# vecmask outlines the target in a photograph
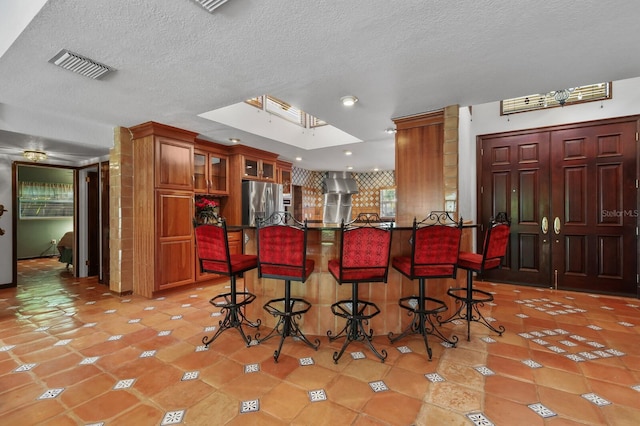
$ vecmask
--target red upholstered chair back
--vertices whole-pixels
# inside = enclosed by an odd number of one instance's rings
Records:
[[[412,255],[411,275],[415,278],[426,277],[436,278],[437,277],[455,277],[457,268],[457,264],[461,237],[461,228],[457,226],[440,225],[440,224],[425,226],[418,229],[414,223]]]
[[[506,256],[510,233],[510,223],[506,216],[506,213],[499,213],[494,220],[492,219],[485,236],[483,252],[482,253],[482,266],[481,270],[486,270],[496,268],[500,266],[504,257]]]
[[[506,224],[498,224],[489,228],[487,231],[483,253],[483,270],[492,269],[498,267],[501,263],[506,254],[510,233],[510,227]]]
[[[340,282],[374,282],[379,281],[386,282],[387,278],[391,240],[391,231],[387,228],[368,226],[346,228],[343,224],[341,243],[340,270],[338,278]]]
[[[258,228],[257,246],[258,252],[258,268],[260,277],[268,277],[302,281],[304,282],[313,271],[314,261],[306,259],[306,251],[307,229],[306,222],[301,228],[299,223],[294,225],[286,224],[276,224]]]
[[[197,249],[197,253],[200,261],[201,271],[206,272],[218,273],[225,275],[232,275],[232,270],[228,245],[226,223],[222,221],[222,226],[212,225],[200,225],[195,228],[195,232]]]

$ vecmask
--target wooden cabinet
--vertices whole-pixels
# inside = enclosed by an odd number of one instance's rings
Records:
[[[223,195],[228,195],[229,191],[228,186],[228,157],[218,152],[213,152],[195,148],[193,156],[194,167],[193,178],[194,192],[197,193]]]
[[[245,156],[243,158],[243,167],[244,179],[249,179],[276,182],[276,162],[274,161],[255,157]]]
[[[188,190],[193,190],[193,185],[192,173],[193,167],[193,143],[186,142],[165,137],[157,137],[155,145],[155,186],[158,188]]]
[[[195,258],[193,224],[193,159],[194,141],[197,134],[157,123],[149,122],[129,129],[132,136],[132,170],[133,260],[133,292],[151,298],[157,291],[190,283],[195,279],[194,268]]]
[[[157,252],[156,257],[156,276],[157,290],[161,290],[190,283],[195,279],[193,266],[195,261],[193,224],[190,218],[194,217],[193,210],[193,196],[191,192],[158,190],[156,194],[156,206],[157,210],[156,223]]]
[[[277,183],[283,184],[283,194],[291,194],[292,183],[292,178],[291,173],[292,167],[291,163],[286,162],[279,160],[277,162]]]

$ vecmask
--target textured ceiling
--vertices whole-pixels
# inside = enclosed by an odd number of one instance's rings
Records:
[[[191,0],[113,0],[102,2],[79,0],[49,0],[0,60],[0,155],[22,145],[44,143],[49,139],[64,141],[63,150],[94,156],[97,149],[107,153],[115,126],[131,126],[151,120],[198,132],[204,138],[226,143],[230,137],[239,137],[244,144],[280,153],[284,159],[305,158],[299,166],[313,170],[340,170],[349,162],[356,170],[393,169],[393,136],[384,133],[392,118],[429,111],[453,104],[464,106],[583,84],[640,76],[640,57],[637,53],[637,21],[640,16],[640,1],[494,1],[354,0],[348,1],[230,0],[211,15]],[[204,112],[234,104],[261,94],[270,94],[300,108],[364,141],[344,147],[305,150],[230,128],[196,116]],[[118,69],[104,80],[94,81],[56,67],[47,61],[64,48]],[[361,99],[351,110],[340,106],[339,98],[350,93]],[[348,148],[355,154],[347,161],[341,152]],[[50,141],[48,149],[55,150],[56,143]]]

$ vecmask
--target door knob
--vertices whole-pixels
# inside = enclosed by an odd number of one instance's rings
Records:
[[[548,219],[545,215],[545,217],[543,217],[541,224],[541,230],[544,235],[546,235],[548,232],[549,226]]]
[[[556,235],[560,234],[561,228],[561,223],[559,217],[555,217],[553,227],[554,227],[554,231]]]

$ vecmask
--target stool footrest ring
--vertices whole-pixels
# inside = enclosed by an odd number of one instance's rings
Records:
[[[345,341],[340,351],[334,352],[333,359],[336,364],[345,351],[350,342],[357,341],[365,343],[374,354],[383,362],[384,362],[388,354],[385,350],[378,351],[372,344],[373,330],[365,331],[365,325],[368,325],[370,319],[380,313],[378,306],[374,303],[357,299],[355,300],[341,300],[331,305],[331,309],[334,315],[347,319],[345,327],[339,333],[334,336],[330,330],[327,333],[329,340],[333,341],[339,338],[345,337]],[[356,309],[353,309],[354,305]]]
[[[273,316],[279,318],[276,324],[269,334],[262,338],[257,333],[255,338],[259,344],[277,336],[281,337],[278,348],[274,353],[274,361],[277,362],[285,339],[289,337],[300,340],[313,349],[317,350],[320,344],[319,339],[315,339],[313,343],[304,335],[300,329],[298,322],[302,315],[308,311],[312,305],[306,300],[299,298],[288,298],[270,299],[263,307],[264,310]]]
[[[470,322],[476,322],[482,324],[492,331],[501,336],[506,329],[501,325],[496,328],[491,324],[492,320],[486,318],[479,309],[486,303],[491,302],[495,299],[491,293],[479,289],[457,288],[450,288],[447,292],[448,295],[454,298],[457,306],[456,312],[450,317],[443,321],[439,315],[437,319],[440,325],[457,320],[462,320],[467,322],[467,341],[470,341]]]
[[[440,300],[428,297],[409,296],[399,299],[399,306],[408,311],[408,315],[413,315],[413,320],[403,332],[396,336],[391,331],[388,335],[390,342],[393,343],[411,334],[420,334],[423,338],[427,351],[429,362],[432,358],[432,350],[428,342],[427,335],[432,335],[455,347],[458,341],[458,336],[453,336],[450,338],[445,337],[442,333],[436,326],[434,319],[437,321],[437,315],[448,309],[445,303]]]
[[[219,327],[215,334],[210,338],[205,335],[202,340],[203,344],[208,347],[212,342],[218,338],[221,333],[229,329],[234,328],[238,330],[245,342],[246,346],[250,346],[252,341],[251,336],[246,334],[242,327],[243,324],[256,329],[260,326],[262,320],[251,321],[246,318],[241,308],[250,303],[256,298],[255,294],[247,292],[239,292],[235,293],[227,293],[219,294],[208,301],[214,306],[220,308],[220,312],[225,315],[223,319],[219,321]],[[237,300],[238,296],[241,297],[240,301]]]

